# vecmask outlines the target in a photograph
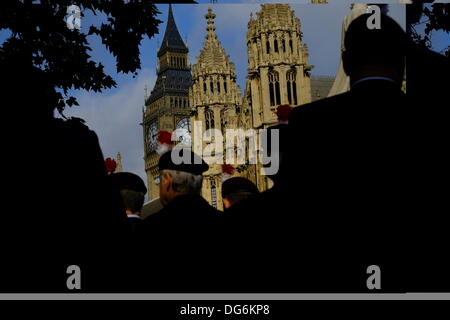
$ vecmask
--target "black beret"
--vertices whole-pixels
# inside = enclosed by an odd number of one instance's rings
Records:
[[[225,197],[231,194],[247,193],[251,193],[254,194],[259,193],[259,191],[254,183],[247,179],[242,177],[234,177],[224,181],[222,184],[222,196]]]
[[[177,149],[176,148],[165,153],[160,157],[158,166],[160,171],[163,170],[171,170],[185,172],[190,173],[196,175],[200,175],[209,169],[208,164],[200,157],[187,148]],[[180,159],[180,163],[175,163],[172,154]],[[188,161],[183,161],[186,159]]]
[[[140,192],[147,193],[147,189],[144,182],[143,181],[138,175],[128,172],[117,172],[119,173],[114,173],[109,176],[111,180],[113,187],[117,189],[117,190],[126,189],[132,190]]]

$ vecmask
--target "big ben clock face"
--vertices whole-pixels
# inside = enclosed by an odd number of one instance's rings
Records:
[[[157,148],[158,142],[158,127],[156,122],[152,122],[149,127],[147,133],[147,137],[148,149],[150,150],[154,150]]]
[[[176,127],[177,133],[177,139],[182,144],[190,146],[191,144],[191,134],[190,119],[188,118],[183,118],[178,122]]]

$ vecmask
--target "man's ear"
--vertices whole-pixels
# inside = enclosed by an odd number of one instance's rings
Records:
[[[226,198],[222,198],[225,210],[226,209],[227,209],[231,207],[231,202]]]
[[[173,179],[171,175],[167,172],[165,172],[164,175],[165,184],[166,192],[169,192],[172,187]]]
[[[342,58],[343,68],[347,76],[350,76],[352,72],[351,62],[351,58],[349,52],[345,50],[345,51],[342,52]]]

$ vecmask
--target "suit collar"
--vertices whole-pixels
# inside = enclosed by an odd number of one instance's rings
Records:
[[[403,93],[401,89],[401,85],[391,79],[387,80],[383,78],[375,77],[369,77],[361,79],[353,84],[352,85],[350,91],[355,93],[362,92],[366,95],[368,94],[377,95],[378,89],[380,93],[381,92],[389,92],[394,93],[396,92]]]
[[[365,81],[375,80],[386,81],[393,83],[397,85],[399,85],[396,81],[388,77],[375,76],[371,76],[369,77],[365,77],[358,80],[351,85],[354,86],[359,84]]]

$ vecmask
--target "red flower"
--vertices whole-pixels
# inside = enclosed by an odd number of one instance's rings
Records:
[[[158,140],[160,144],[163,144],[172,145],[173,143],[171,139],[172,135],[173,134],[167,131],[163,131],[163,130],[159,132],[159,135]]]
[[[228,164],[222,164],[222,172],[225,174],[232,175],[234,173],[235,169],[232,165]]]
[[[105,161],[105,165],[107,173],[110,174],[114,173],[116,169],[117,165],[116,161],[114,159],[108,158]]]
[[[287,105],[281,105],[277,107],[277,109],[276,113],[279,121],[288,121],[289,119],[289,115],[291,110],[291,106],[286,104]]]

